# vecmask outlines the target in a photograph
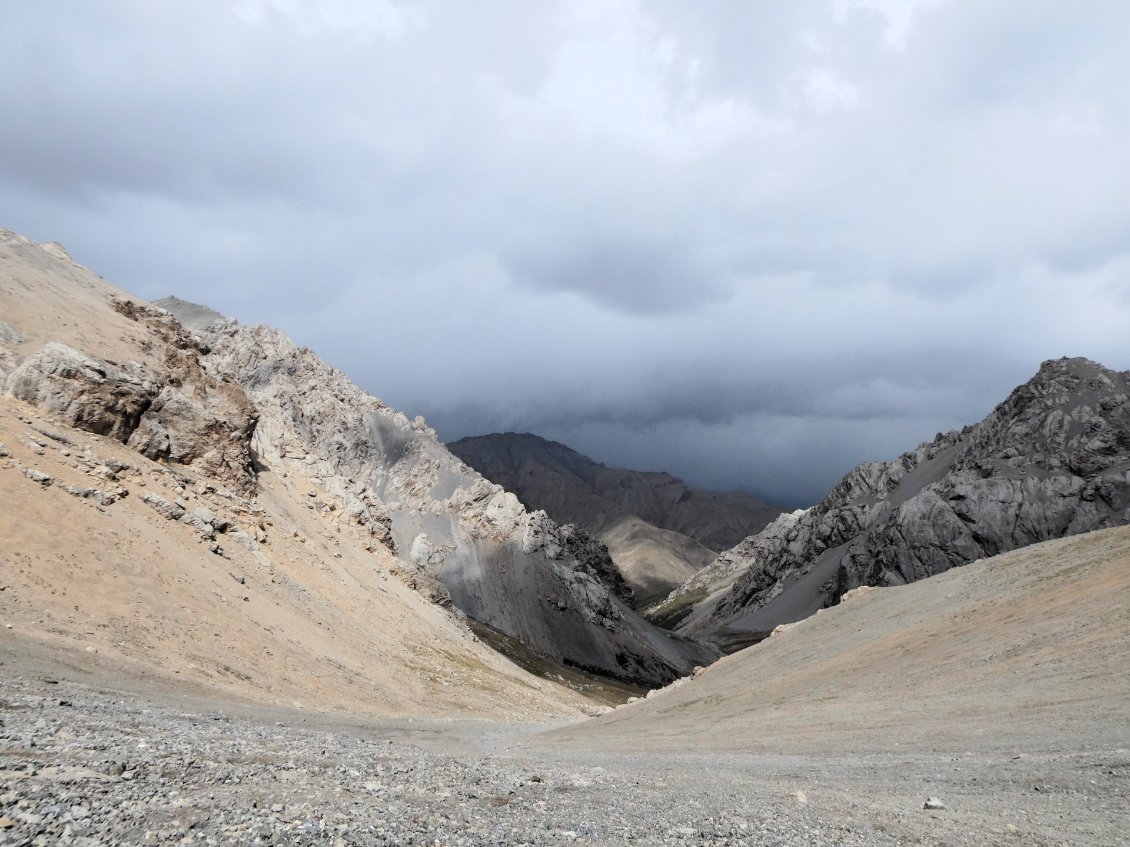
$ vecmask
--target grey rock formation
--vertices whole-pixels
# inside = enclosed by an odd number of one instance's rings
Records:
[[[141,494],[141,500],[159,513],[163,515],[170,520],[180,520],[184,518],[186,514],[186,507],[184,503],[178,501],[174,502],[157,495],[149,493]]]
[[[245,327],[183,301],[169,299],[157,303],[182,319],[209,352],[200,356],[209,373],[244,390],[259,412],[251,443],[258,466],[282,473],[300,469],[330,501],[402,558],[401,579],[442,603],[445,592],[461,611],[523,642],[535,652],[578,666],[648,684],[668,681],[713,658],[711,649],[670,636],[636,615],[624,600],[629,594],[602,547],[576,527],[560,526],[539,511],[528,512],[514,495],[483,478],[450,453],[421,418],[413,420],[368,395],[306,348],[298,347],[281,332],[265,327]]]
[[[57,342],[49,342],[37,353],[27,358],[8,377],[6,389],[11,396],[36,404],[65,424],[126,442],[138,427],[142,416],[152,404],[157,388],[153,383],[144,379],[138,368],[131,373],[124,369],[96,359]]]
[[[723,554],[712,568],[730,580],[682,587],[668,598],[668,611],[680,614],[679,631],[711,637],[731,649],[761,638],[777,625],[809,615],[857,586],[905,584],[986,557],[1042,541],[1130,522],[1130,374],[1111,371],[1079,357],[1045,362],[1031,381],[1019,387],[981,423],[942,435],[893,461],[862,464],[849,473],[821,503],[788,523],[778,523]]]

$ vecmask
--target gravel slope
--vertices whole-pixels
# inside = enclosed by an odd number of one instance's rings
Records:
[[[85,670],[0,652],[0,845],[313,844],[352,845],[518,845],[522,844],[667,845],[1122,845],[1129,821],[1130,756],[1126,750],[1015,752],[1008,750],[723,754],[546,750],[529,726],[465,722],[378,722],[338,715],[302,713],[161,691],[119,693],[99,687]],[[945,809],[922,808],[932,795],[941,799]]]
[[[1117,529],[1039,545],[902,588],[870,590],[704,672],[699,677],[596,720],[557,726],[449,719],[384,719],[239,701],[157,675],[133,678],[80,652],[48,651],[9,633],[0,641],[0,844],[360,844],[949,845],[1124,845],[1130,823],[1130,744],[1126,674],[1130,529]],[[923,808],[934,797],[944,808]]]
[[[839,605],[797,623],[761,643],[717,662],[702,673],[560,736],[562,742],[598,748],[731,751],[935,749],[945,751],[994,748],[1077,750],[1130,747],[1130,528],[1120,527],[1040,544],[994,557],[906,586],[861,590]]]

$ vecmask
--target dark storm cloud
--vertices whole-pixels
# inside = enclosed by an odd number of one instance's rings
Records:
[[[690,4],[665,0],[460,3],[246,0],[167,4],[128,0],[42,4],[19,1],[6,8],[0,39],[0,224],[40,240],[62,240],[78,260],[144,297],[178,293],[250,321],[278,324],[388,402],[428,417],[446,438],[499,429],[536,430],[609,462],[670,469],[700,484],[756,488],[791,502],[815,499],[857,460],[892,456],[943,429],[977,420],[1049,356],[1085,355],[1125,369],[1130,277],[1130,54],[1124,48],[1130,7],[1118,2],[855,0]]]
[[[696,244],[658,239],[643,240],[606,234],[592,243],[561,246],[572,249],[550,248],[514,257],[508,266],[515,280],[554,291],[581,292],[613,308],[642,314],[693,309],[708,300],[715,299],[726,294],[724,282],[717,278],[718,267],[693,259]]]

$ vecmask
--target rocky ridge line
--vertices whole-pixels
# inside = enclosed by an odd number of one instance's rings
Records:
[[[687,583],[667,598],[665,605],[682,616],[678,631],[717,636],[739,631],[759,638],[777,625],[835,603],[846,592],[860,585],[893,585],[915,581],[976,560],[1039,542],[1130,522],[1130,373],[1111,371],[1083,358],[1046,361],[1032,380],[1019,387],[982,422],[939,436],[890,462],[867,462],[851,470],[820,505],[776,524],[722,554],[712,568],[721,578],[709,586]],[[732,646],[749,642],[740,636]]]
[[[383,542],[403,559],[406,579],[445,587],[455,608],[523,642],[536,652],[589,670],[651,684],[664,683],[713,658],[712,650],[673,638],[636,615],[625,602],[627,591],[603,548],[578,527],[557,525],[542,511],[527,512],[514,495],[484,479],[447,451],[421,417],[413,420],[366,393],[308,349],[296,345],[282,332],[265,326],[247,327],[171,297],[156,304],[184,318],[210,349],[205,359],[210,369],[243,388],[260,413],[250,446],[258,462],[282,472],[298,467],[344,509],[389,530]]]

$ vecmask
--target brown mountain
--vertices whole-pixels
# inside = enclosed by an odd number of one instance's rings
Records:
[[[498,433],[465,438],[447,445],[449,450],[491,481],[515,493],[529,509],[543,509],[558,522],[579,524],[606,544],[622,574],[635,591],[638,606],[661,598],[712,559],[711,551],[722,550],[768,525],[782,510],[744,492],[719,493],[693,487],[667,473],[608,468],[562,444],[524,433]]]
[[[272,632],[350,632],[334,675],[349,696],[348,678],[379,680],[380,698],[406,701],[381,687],[399,682],[425,692],[439,672],[484,662],[463,615],[495,629],[546,659],[646,684],[669,681],[716,654],[649,625],[626,604],[607,550],[576,527],[560,526],[470,470],[443,447],[422,418],[413,420],[361,391],[343,375],[275,329],[244,326],[174,298],[155,306],[132,298],[70,260],[65,251],[0,230],[0,553],[0,567],[20,574],[0,592],[0,618],[24,623],[31,635],[113,633],[112,649],[174,666],[178,660],[268,690],[303,690],[298,676],[285,683],[265,672],[288,666],[317,667],[301,637],[268,649],[279,661],[257,658],[253,644],[266,649],[270,636],[249,637],[248,626]],[[129,598],[167,595],[152,614]],[[385,585],[394,576],[435,605]],[[410,605],[381,616],[386,597],[393,606]],[[493,655],[487,667],[514,668]]]

